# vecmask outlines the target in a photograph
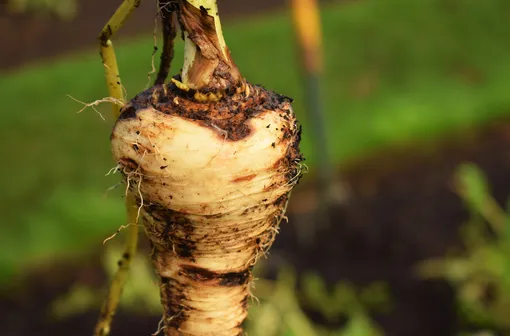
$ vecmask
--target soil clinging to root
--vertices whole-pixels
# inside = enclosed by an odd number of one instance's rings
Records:
[[[211,102],[198,102],[193,99],[197,91],[192,89],[185,91],[181,90],[173,83],[154,86],[136,95],[122,110],[119,120],[127,119],[136,117],[136,111],[147,107],[151,107],[166,114],[177,115],[191,120],[202,121],[204,126],[212,127],[222,133],[222,137],[232,141],[240,140],[249,135],[251,131],[246,123],[251,117],[268,110],[272,111],[281,110],[281,117],[290,121],[292,99],[265,89],[261,86],[246,84],[244,92],[234,91],[227,92],[228,99],[221,99]],[[280,130],[284,138],[291,137],[290,130],[285,128]],[[173,78],[180,82],[180,76],[178,75]]]

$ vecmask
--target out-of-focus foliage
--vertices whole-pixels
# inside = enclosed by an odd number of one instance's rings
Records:
[[[510,320],[507,315],[510,310],[510,218],[500,207],[491,195],[487,182],[482,172],[474,165],[467,164],[458,167],[456,187],[457,191],[471,211],[471,218],[460,231],[464,247],[463,251],[457,251],[443,258],[426,261],[419,266],[418,271],[424,278],[443,278],[449,281],[456,289],[459,312],[463,318],[468,323],[483,327],[510,332]]]
[[[260,303],[252,305],[247,326],[247,333],[253,335],[276,336],[326,336],[383,336],[383,331],[369,318],[369,312],[374,309],[380,311],[389,308],[389,295],[385,284],[376,283],[361,289],[344,282],[340,282],[334,286],[332,291],[327,289],[323,279],[319,275],[310,273],[302,276],[300,289],[296,288],[296,276],[288,270],[282,270],[276,282],[261,280],[256,282],[255,295],[259,298]],[[341,317],[347,320],[345,326],[337,330],[330,330],[316,325],[306,317],[301,307],[309,309],[322,314],[331,322],[338,321]]]
[[[53,14],[63,19],[72,19],[76,14],[77,9],[77,5],[76,0],[8,0],[8,11],[15,13],[24,13],[47,14]]]
[[[159,293],[159,289],[154,272],[147,256],[138,253],[133,259],[130,274],[122,295],[122,299],[121,306],[131,311],[142,314],[157,314],[161,312],[161,306]],[[107,292],[94,290],[78,282],[63,296],[56,299],[53,304],[50,314],[57,318],[64,318],[90,310],[98,310]],[[117,244],[112,244],[107,247],[104,254],[103,265],[110,280],[117,269],[117,263],[123,251],[121,246]],[[105,290],[109,284],[108,282],[103,285]]]
[[[364,313],[368,310],[372,310],[384,312],[391,308],[390,305],[389,292],[386,283],[380,282],[373,283],[365,288],[357,288],[353,284],[346,282],[340,282],[333,287],[332,290],[328,290],[322,278],[318,275],[314,273],[304,273],[302,280],[303,303],[307,307],[319,311],[331,322],[336,322],[343,315],[356,315],[360,313]]]
[[[482,331],[472,332],[462,332],[457,335],[459,336],[498,336],[498,334],[489,330],[480,330]]]

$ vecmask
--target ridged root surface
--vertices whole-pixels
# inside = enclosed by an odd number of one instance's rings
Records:
[[[193,92],[183,92],[171,84],[152,88],[140,94],[125,106],[111,136],[112,151],[120,166],[130,190],[137,196],[146,232],[153,246],[153,262],[161,281],[161,298],[164,310],[165,335],[242,335],[242,323],[246,317],[252,267],[271,245],[284,213],[289,193],[301,176],[299,148],[300,130],[292,110],[289,99],[256,86],[246,85],[241,92],[231,93],[216,102],[200,103],[193,101]]]

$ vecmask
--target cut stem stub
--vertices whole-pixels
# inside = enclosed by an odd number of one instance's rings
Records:
[[[191,0],[187,1],[182,1],[180,8],[177,13],[180,24],[184,34],[185,43],[184,48],[184,64],[182,70],[182,83],[189,88],[202,91],[215,92],[223,91],[242,86],[244,82],[240,73],[230,56],[230,52],[225,42],[222,32],[221,24],[218,13],[218,8],[215,0]]]

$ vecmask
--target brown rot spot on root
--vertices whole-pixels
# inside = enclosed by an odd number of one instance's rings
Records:
[[[179,242],[175,242],[174,244],[175,250],[177,254],[180,258],[185,258],[194,261],[193,253],[196,249],[196,245],[194,242],[184,241],[185,242],[181,241]]]
[[[235,178],[231,181],[234,183],[247,182],[255,178],[256,176],[256,174],[251,174],[249,175],[243,176]]]
[[[187,265],[183,265],[181,268],[181,274],[194,280],[198,282],[205,282],[214,283],[219,286],[226,287],[232,287],[241,286],[247,284],[251,279],[251,267],[244,270],[240,272],[236,272],[222,273],[211,271],[203,268]]]
[[[280,187],[280,183],[274,182],[276,183],[274,183],[267,185],[263,188],[263,192],[267,192],[272,190],[277,189]]]
[[[279,208],[283,208],[288,199],[289,195],[290,194],[285,194],[276,199],[274,203],[273,203],[275,207]]]
[[[248,308],[248,298],[249,300],[248,296],[245,296],[241,302],[241,307],[242,305],[243,310],[247,310]]]
[[[131,104],[123,107],[120,112],[121,112],[120,116],[119,116],[118,120],[124,120],[136,118],[137,106],[135,105],[131,105]]]
[[[161,299],[166,318],[166,322],[167,326],[177,329],[188,319],[189,313],[182,304],[182,303],[186,298],[182,291],[181,287],[176,280],[166,277],[161,277]]]
[[[283,130],[284,134],[283,136],[287,138],[292,138],[293,142],[290,144],[284,157],[279,160],[275,162],[271,169],[275,170],[279,172],[285,172],[285,178],[287,182],[292,181],[293,184],[297,184],[302,176],[300,165],[300,163],[305,160],[300,151],[299,146],[301,138],[301,133],[302,129],[300,125],[295,120],[294,124],[293,131],[286,128]]]
[[[126,169],[126,172],[129,172],[137,170],[139,168],[139,164],[134,160],[130,158],[121,158],[118,162],[120,165]]]
[[[196,242],[189,238],[194,230],[193,224],[184,214],[168,209],[157,203],[152,203],[147,206],[147,212],[152,218],[154,225],[146,228],[147,233],[149,238],[154,244],[159,245],[168,250],[174,250],[177,255],[182,258],[194,261],[194,253],[196,249]]]

